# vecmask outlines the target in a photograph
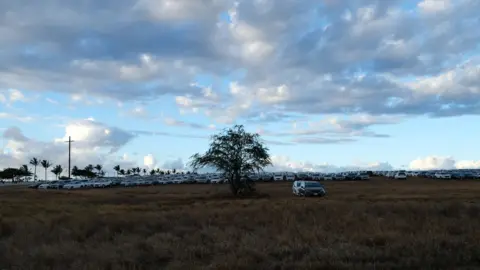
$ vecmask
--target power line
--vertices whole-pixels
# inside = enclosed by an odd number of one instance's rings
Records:
[[[71,136],[70,135],[68,141],[64,141],[67,142],[68,142],[68,177],[70,180],[71,176],[71,143],[75,141],[71,140]]]

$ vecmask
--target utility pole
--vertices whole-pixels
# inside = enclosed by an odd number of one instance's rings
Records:
[[[71,143],[75,141],[71,140],[71,136],[70,135],[68,141],[64,141],[67,142],[68,142],[68,177],[70,180],[71,176]]]

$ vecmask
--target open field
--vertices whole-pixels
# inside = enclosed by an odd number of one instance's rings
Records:
[[[56,191],[29,190],[23,187],[7,187],[0,189],[0,269],[264,269],[480,269],[480,181],[445,181],[416,179],[404,181],[377,180],[362,182],[325,182],[329,195],[324,198],[304,198],[291,196],[291,183],[263,183],[257,185],[258,190],[270,196],[258,199],[230,199],[227,185],[177,185],[97,190]]]

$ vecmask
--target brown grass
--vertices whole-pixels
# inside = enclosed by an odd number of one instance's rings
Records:
[[[480,269],[480,182],[468,181],[441,181],[416,179],[407,181],[375,180],[367,182],[331,182],[326,184],[329,194],[326,198],[299,198],[291,196],[291,183],[258,184],[257,188],[270,196],[258,199],[229,199],[227,186],[201,185],[186,185],[71,191],[43,191],[20,188],[0,188],[0,269],[266,269]]]

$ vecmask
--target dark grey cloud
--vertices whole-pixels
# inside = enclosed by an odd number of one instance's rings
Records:
[[[23,142],[28,141],[28,138],[24,136],[21,130],[17,127],[9,127],[11,128],[7,128],[3,133],[3,138],[7,139],[11,139],[15,141]]]

